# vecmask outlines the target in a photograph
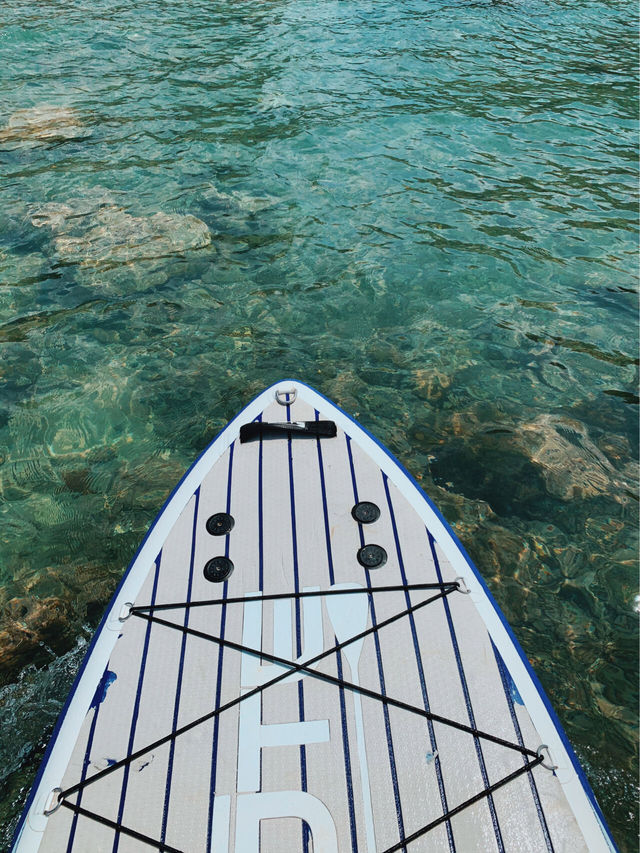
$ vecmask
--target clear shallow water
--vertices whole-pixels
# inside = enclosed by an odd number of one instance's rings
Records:
[[[138,3],[8,0],[0,11],[0,168],[0,608],[1,819],[7,844],[46,742],[88,640],[123,570],[167,494],[196,454],[252,395],[286,374],[317,386],[371,428],[421,481],[453,524],[489,582],[560,714],[623,851],[637,849],[637,295],[636,7],[628,2],[351,2]]]

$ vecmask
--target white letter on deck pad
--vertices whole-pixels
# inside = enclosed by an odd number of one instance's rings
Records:
[[[287,746],[326,742],[330,741],[328,720],[303,721],[262,725],[261,720],[261,696],[257,694],[241,701],[240,706],[238,763],[237,792],[259,791],[260,787],[260,751],[262,747]]]
[[[231,797],[227,795],[216,794],[214,798],[211,829],[211,844],[210,853],[229,853],[230,811],[231,801]]]
[[[273,641],[274,655],[298,663],[311,659],[323,652],[324,644],[321,601],[319,597],[310,597],[302,600],[302,621],[301,629],[304,640],[304,645],[301,655],[297,659],[293,641],[292,622],[292,602],[286,599],[273,601],[274,622],[273,629]],[[243,627],[242,642],[245,646],[258,650],[262,649],[263,617],[263,602],[247,600],[243,608]],[[254,687],[265,683],[288,668],[278,664],[268,664],[262,665],[257,657],[243,653],[241,667],[241,683],[243,687]],[[292,674],[291,679],[285,679],[282,683],[300,680],[306,673],[298,671]],[[304,587],[305,592],[317,591],[319,587]],[[248,596],[261,594],[251,592]]]
[[[260,819],[293,817],[303,820],[309,827],[313,841],[313,853],[338,853],[337,837],[334,822],[326,806],[318,799],[307,793],[299,791],[283,791],[279,792],[245,794],[237,797],[237,811],[235,849],[236,853],[259,853],[260,841]]]

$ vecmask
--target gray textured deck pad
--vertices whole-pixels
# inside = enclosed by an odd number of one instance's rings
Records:
[[[520,767],[526,759],[520,753],[341,688],[307,674],[297,673],[90,784],[68,799],[93,813],[179,850],[206,853],[277,851],[383,851]],[[454,581],[453,571],[413,509],[362,450],[339,429],[336,439],[267,440],[233,444],[212,468],[170,532],[135,604],[176,603],[246,595],[249,602],[156,612],[173,623],[302,662],[335,645],[335,607],[322,598],[251,603],[251,594],[290,593],[348,583],[375,586]],[[128,617],[112,654],[104,683],[86,717],[61,787],[67,789],[284,671],[279,666],[139,617]],[[490,638],[470,598],[457,590],[367,637],[355,651],[329,655],[317,669],[411,704],[535,750],[541,742],[510,680],[501,671]],[[555,776],[538,766],[410,844],[408,851],[579,851],[581,835]],[[50,816],[41,849],[48,851],[146,851],[154,847],[63,807]],[[381,622],[438,591],[376,593],[364,608],[354,600],[349,614],[354,633]],[[202,574],[208,559],[227,554],[236,567],[227,584],[209,583]],[[389,557],[384,567],[366,572],[355,557],[363,541],[383,546]],[[361,526],[350,515],[356,500],[372,501],[382,509],[379,521]],[[228,536],[211,536],[204,527],[210,514],[229,511],[236,523]],[[316,413],[300,400],[288,412],[292,420],[314,420]],[[263,420],[281,421],[286,409],[275,403],[264,412]]]

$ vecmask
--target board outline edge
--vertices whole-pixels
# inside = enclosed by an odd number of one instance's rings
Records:
[[[548,743],[556,760],[566,758],[574,778],[561,784],[590,850],[618,850],[583,768],[535,672],[484,579],[439,509],[401,462],[365,427],[325,395],[300,380],[284,379],[269,386],[245,405],[212,440],[187,469],[163,504],[124,573],[93,636],[54,728],[14,833],[10,849],[15,853],[37,853],[44,830],[29,826],[29,817],[37,804],[60,782],[55,777],[56,768],[64,762],[62,774],[66,768],[98,682],[108,662],[119,633],[109,625],[127,600],[135,599],[157,554],[169,531],[210,469],[237,437],[243,420],[258,416],[271,401],[280,386],[292,386],[301,391],[300,397],[318,409],[322,407],[336,413],[338,425],[365,450],[386,474],[423,520],[454,569],[461,573],[491,637],[519,691],[536,729]],[[472,583],[464,574],[471,571]],[[25,836],[25,828],[30,828],[29,837]]]

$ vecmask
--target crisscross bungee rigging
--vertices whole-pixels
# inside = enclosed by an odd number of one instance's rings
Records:
[[[319,670],[315,667],[328,657],[402,619],[436,601],[462,590],[460,581],[451,582],[406,584],[346,589],[316,590],[211,599],[207,600],[141,605],[131,605],[123,620],[133,616],[215,644],[243,654],[250,655],[282,666],[285,670],[276,676],[126,756],[90,777],[58,792],[56,808],[62,806],[162,851],[181,853],[178,849],[72,802],[70,798],[148,753],[174,740],[195,728],[286,679],[296,672],[301,672],[339,688],[347,690],[493,743],[522,754],[524,763],[519,768],[400,840],[382,853],[398,851],[472,805],[544,762],[543,746],[534,750],[481,730]],[[218,606],[222,607],[253,602],[367,594],[372,598],[376,594],[419,591],[435,593],[303,662],[297,662],[168,620],[157,614],[204,607]]]

